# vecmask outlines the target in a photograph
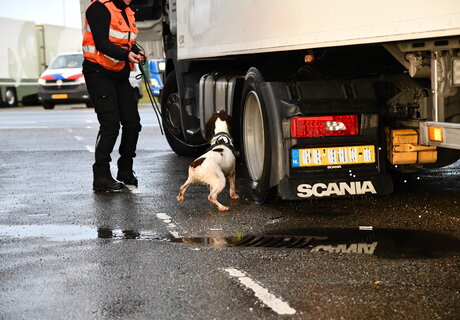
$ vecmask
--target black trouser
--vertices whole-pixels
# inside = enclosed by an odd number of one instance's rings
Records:
[[[95,153],[95,162],[93,165],[93,170],[95,177],[110,176],[110,170],[111,152],[112,152],[118,136],[121,123],[122,131],[121,140],[119,150],[120,157],[118,161],[118,170],[131,172],[137,144],[139,133],[141,129],[140,119],[134,94],[134,90],[130,84],[128,78],[120,80],[114,79],[100,72],[86,73],[85,78],[88,90],[94,105],[95,110],[100,126],[96,142]]]

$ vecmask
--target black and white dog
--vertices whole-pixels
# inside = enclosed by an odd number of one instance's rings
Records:
[[[207,199],[221,211],[228,211],[230,208],[219,203],[217,197],[226,186],[226,178],[228,178],[230,187],[230,196],[233,200],[239,198],[235,191],[235,160],[236,152],[230,134],[231,116],[224,111],[220,111],[213,114],[206,124],[206,135],[210,140],[211,145],[206,153],[192,162],[188,170],[188,178],[185,183],[181,186],[177,198],[178,202],[184,202],[184,195],[187,189],[191,184],[196,183],[207,184],[210,188],[210,192]]]

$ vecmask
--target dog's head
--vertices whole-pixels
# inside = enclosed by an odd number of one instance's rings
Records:
[[[226,111],[222,110],[213,114],[207,122],[205,128],[205,133],[207,138],[210,139],[216,132],[215,131],[216,127],[216,123],[218,119],[226,123],[226,128],[225,128],[230,135],[231,125],[232,120],[231,116],[226,113]]]

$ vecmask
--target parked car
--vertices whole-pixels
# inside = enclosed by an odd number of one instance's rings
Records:
[[[93,107],[87,90],[84,77],[82,73],[83,54],[80,52],[73,53],[64,53],[56,56],[46,70],[43,72],[38,81],[39,87],[38,93],[39,101],[45,109],[53,109],[56,104],[84,103],[89,107]]]
[[[41,75],[38,81],[39,87],[38,96],[40,102],[45,109],[53,109],[58,104],[85,103],[87,107],[93,107],[92,102],[88,93],[84,77],[82,73],[83,54],[80,52],[58,54],[48,67]],[[141,73],[137,64],[135,64],[135,69],[130,74],[130,82],[135,90],[135,95],[137,100],[142,97],[141,79],[136,79],[137,75]]]

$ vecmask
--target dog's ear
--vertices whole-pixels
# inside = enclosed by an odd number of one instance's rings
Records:
[[[218,117],[218,113],[213,113],[210,118],[207,122],[205,126],[205,134],[208,139],[211,139],[214,134],[215,127],[215,123]]]

